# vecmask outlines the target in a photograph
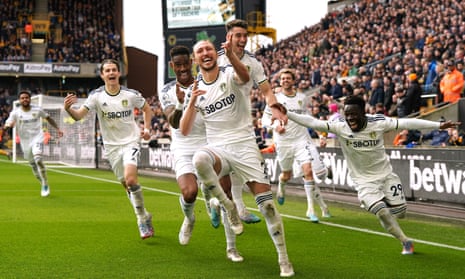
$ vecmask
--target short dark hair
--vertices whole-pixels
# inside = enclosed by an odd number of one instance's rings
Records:
[[[31,96],[31,92],[28,90],[21,90],[18,95],[18,97],[22,95],[23,94],[27,94],[30,98]]]
[[[231,31],[234,27],[238,27],[243,28],[247,30],[248,29],[248,25],[247,21],[240,19],[236,19],[231,21],[230,21],[225,25],[226,29],[226,33],[227,32]]]
[[[365,110],[365,108],[366,104],[365,101],[361,96],[357,95],[349,95],[345,100],[344,104],[347,105],[358,105],[362,112],[366,111]]]
[[[117,67],[118,71],[120,71],[120,65],[118,61],[114,59],[107,59],[103,60],[100,66],[100,73],[103,73],[103,68],[105,64],[115,64]]]
[[[169,53],[171,58],[172,58],[179,55],[185,55],[190,56],[190,53],[189,48],[183,45],[177,45],[172,48],[171,48]]]

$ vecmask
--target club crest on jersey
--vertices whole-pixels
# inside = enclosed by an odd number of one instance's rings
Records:
[[[226,83],[221,83],[220,85],[220,89],[222,92],[226,92]]]
[[[122,105],[123,107],[127,107],[128,105],[128,100],[124,99],[123,101],[122,99]]]
[[[376,139],[376,132],[372,131],[374,132],[371,132],[369,136],[371,137],[369,138]]]

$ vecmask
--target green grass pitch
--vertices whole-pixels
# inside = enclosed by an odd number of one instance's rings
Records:
[[[146,208],[153,214],[155,237],[144,240],[139,239],[135,216],[123,189],[110,171],[49,167],[48,172],[51,194],[48,198],[40,198],[40,185],[33,175],[28,165],[12,163],[0,157],[0,278],[280,278],[276,252],[267,232],[264,221],[251,225],[244,225],[244,233],[237,237],[237,248],[245,259],[242,263],[234,263],[226,259],[224,230],[211,227],[202,198],[198,200],[196,206],[197,221],[190,244],[182,247],[178,242],[178,231],[183,219],[178,200],[179,190],[173,179],[140,176],[140,181],[144,188]],[[463,278],[465,271],[465,222],[429,218],[410,215],[400,222],[406,234],[415,239],[415,254],[407,256],[400,255],[401,247],[398,241],[385,233],[374,216],[357,207],[332,202],[328,203],[333,217],[315,225],[305,218],[306,202],[302,197],[287,197],[285,206],[277,206],[283,217],[286,234],[288,252],[296,273],[295,278]],[[252,211],[256,209],[251,194],[244,193],[245,202]]]

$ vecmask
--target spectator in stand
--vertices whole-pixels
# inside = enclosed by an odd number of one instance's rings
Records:
[[[427,94],[434,93],[433,90],[433,83],[437,75],[437,73],[436,68],[438,63],[434,56],[434,50],[433,46],[426,46],[425,49],[424,53],[426,61],[427,68],[425,81],[424,84],[424,92]]]
[[[449,140],[448,138],[447,146],[464,146],[465,142],[464,139],[464,135],[457,130],[457,128],[449,128]]]
[[[449,138],[449,134],[448,130],[438,129],[436,129],[429,132],[430,133],[423,134],[422,139],[423,142],[430,140],[430,145],[433,146],[439,146],[443,147],[447,145]],[[440,120],[440,124],[446,122],[445,118],[441,116]]]
[[[408,142],[408,131],[409,130],[405,129],[396,134],[396,135],[393,141],[393,145],[396,146],[406,145]]]
[[[374,113],[376,112],[376,104],[380,103],[384,105],[384,90],[382,85],[379,79],[378,78],[374,78],[371,82],[371,92],[369,100],[369,113],[373,114]]]
[[[398,92],[396,89],[397,101],[397,116],[401,118],[406,117],[412,113],[417,112],[419,109],[421,94],[417,91],[415,91],[416,87],[412,88],[408,87],[410,88],[404,89],[398,88]],[[408,79],[416,80],[416,74],[410,74]]]
[[[346,80],[348,79],[343,79],[342,82],[342,89],[343,97],[349,96],[353,94],[354,89],[352,85]]]
[[[387,114],[393,104],[393,99],[392,101],[393,96],[395,93],[395,87],[393,82],[391,76],[385,76],[383,80],[384,97],[384,101],[383,105],[385,110],[386,115]]]
[[[412,109],[411,113],[418,112],[420,111],[421,101],[422,103],[422,99],[421,97],[423,92],[421,87],[418,81],[418,78],[416,73],[411,73],[408,75],[407,82],[407,96],[412,99]]]
[[[456,69],[455,64],[451,59],[446,63],[447,67],[447,70],[444,76],[440,82],[440,90],[443,96],[443,102],[454,103],[458,101],[462,97],[462,93],[464,86],[464,78],[461,72]]]
[[[431,93],[433,93],[437,95],[438,103],[442,102],[443,98],[443,95],[441,94],[440,87],[440,82],[443,78],[446,72],[445,67],[445,65],[441,63],[437,63],[436,68],[436,73],[437,73],[431,85]]]
[[[396,146],[403,146],[401,145],[412,146],[417,145],[421,143],[422,135],[420,131],[418,130],[410,130],[404,129],[397,134],[392,143]]]
[[[459,59],[461,60],[457,60],[456,64],[456,68],[464,77],[465,80],[465,67],[463,59]],[[463,95],[463,90],[462,93]]]
[[[395,89],[394,93],[392,97],[392,103],[391,108],[387,111],[387,115],[393,117],[397,117],[398,115],[398,107],[400,103],[400,98],[405,94],[404,91],[403,85],[398,83],[398,84],[395,85]]]

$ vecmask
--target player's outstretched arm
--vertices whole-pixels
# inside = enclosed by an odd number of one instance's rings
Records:
[[[455,127],[461,124],[461,122],[457,122],[449,120],[450,121],[441,122],[412,118],[400,118],[402,119],[398,119],[398,125],[397,129],[400,130],[407,129],[411,130],[416,129],[420,130],[425,129],[445,129]]]
[[[288,111],[287,114],[290,120],[291,120],[302,126],[325,132],[328,132],[330,128],[327,120],[320,120],[313,117],[314,116],[299,114]]]

